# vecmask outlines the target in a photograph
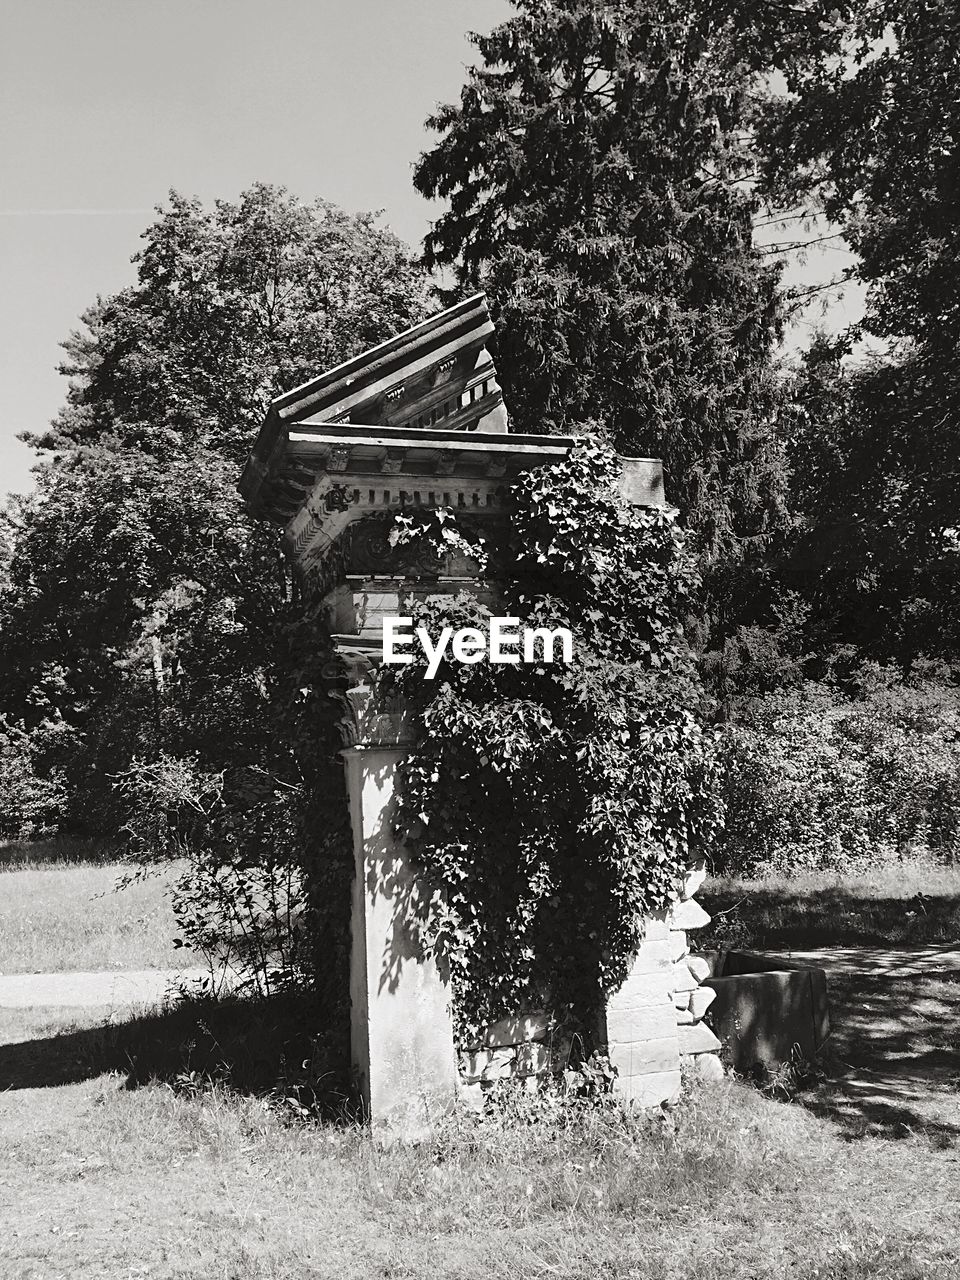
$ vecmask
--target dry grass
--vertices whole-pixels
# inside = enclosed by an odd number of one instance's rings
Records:
[[[134,1276],[236,1280],[379,1277],[555,1277],[572,1280],[595,1276],[666,1280],[815,1280],[947,1280],[960,1268],[960,1235],[955,1212],[960,1186],[956,1155],[919,1140],[845,1142],[831,1123],[732,1083],[687,1099],[673,1116],[631,1131],[612,1116],[587,1115],[577,1122],[527,1124],[521,1107],[501,1123],[454,1119],[431,1148],[376,1150],[356,1128],[285,1123],[263,1100],[214,1088],[184,1096],[158,1083],[130,1091],[115,1073],[52,1089],[0,1093],[0,1276],[14,1280],[126,1280]],[[38,1024],[21,1013],[0,1029],[5,1039],[50,1035],[50,1012]]]
[[[171,945],[176,931],[164,876],[157,876],[115,893],[118,876],[128,868],[115,861],[96,861],[97,851],[45,846],[6,846],[0,859],[0,973],[180,967],[197,962],[196,957]]]

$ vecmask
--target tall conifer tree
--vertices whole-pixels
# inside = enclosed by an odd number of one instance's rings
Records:
[[[441,138],[420,160],[414,180],[422,194],[449,202],[425,241],[428,265],[453,269],[460,288],[483,286],[492,297],[498,324],[499,363],[514,422],[521,430],[560,431],[598,422],[621,452],[664,457],[669,495],[694,533],[708,578],[713,642],[737,623],[734,584],[784,520],[785,469],[777,429],[782,394],[773,354],[782,324],[777,270],[753,245],[755,159],[749,142],[760,99],[761,75],[777,48],[787,58],[800,38],[781,14],[776,35],[740,5],[581,0],[515,0],[516,15],[487,36],[473,36],[483,62],[469,71],[459,104],[442,107],[429,122]]]

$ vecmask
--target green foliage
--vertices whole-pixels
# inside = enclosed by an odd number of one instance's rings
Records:
[[[897,662],[905,669],[922,657],[953,660],[960,646],[960,599],[957,589],[960,554],[956,525],[955,432],[949,404],[941,400],[914,355],[887,356],[849,367],[844,362],[846,342],[814,342],[794,383],[794,411],[790,442],[796,527],[784,546],[782,583],[799,593],[805,616],[799,619],[800,648],[811,657],[810,674],[822,671],[837,646],[851,646],[865,659]]]
[[[61,818],[66,798],[63,779],[59,770],[40,775],[36,769],[41,733],[31,735],[20,726],[9,724],[0,718],[0,838],[30,839],[40,837],[56,829]],[[45,724],[42,728],[43,735],[50,729]]]
[[[311,938],[327,932],[322,980],[343,985],[348,864],[336,711],[317,674],[330,655],[329,640],[300,593],[276,531],[248,518],[236,489],[238,470],[271,397],[422,318],[426,305],[426,278],[402,244],[367,215],[352,217],[322,201],[305,204],[284,191],[257,184],[235,203],[218,202],[211,211],[174,193],[144,236],[134,285],[96,303],[67,345],[68,402],[48,432],[30,442],[53,455],[40,469],[36,492],[11,508],[0,549],[0,713],[30,735],[28,779],[60,789],[56,814],[62,830],[115,836],[125,823],[143,857],[185,855],[190,869],[175,898],[186,938],[203,943],[233,938],[278,887],[311,884],[304,923]],[[204,811],[180,846],[178,834],[191,795]],[[23,803],[12,796],[4,822],[23,825]],[[265,972],[256,946],[244,950],[251,974]],[[169,789],[177,775],[186,790]]]
[[[960,694],[956,686],[928,680],[905,685],[890,671],[867,667],[860,688],[850,692],[814,682],[757,701],[742,723],[724,729],[719,752],[727,819],[713,852],[715,868],[722,873],[742,874],[817,871],[853,872],[906,857],[931,857],[953,861],[960,852]]]
[[[960,170],[960,15],[953,0],[863,0],[837,16],[843,57],[822,57],[795,71],[790,84],[793,94],[772,105],[758,139],[766,194],[782,203],[801,201],[820,207],[839,226],[859,259],[850,272],[867,285],[864,320],[834,347],[815,341],[795,390],[802,415],[794,430],[795,509],[805,533],[798,557],[812,611],[809,646],[818,651],[837,643],[853,643],[864,656],[908,664],[919,655],[955,657],[960,643],[956,532],[960,487],[956,456],[960,409],[957,351],[960,340],[960,208],[956,199]],[[864,331],[882,340],[882,355],[851,368],[840,363]]]
[[[232,970],[262,995],[269,995],[302,977],[310,958],[299,925],[307,903],[301,863],[303,791],[257,768],[214,773],[200,769],[196,761],[162,755],[151,763],[138,761],[118,779],[120,790],[130,815],[127,827],[132,857],[143,867],[174,862],[183,864],[171,892],[179,934],[176,943],[203,955],[216,981]]]
[[[844,58],[823,55],[796,72],[791,87],[796,91],[771,108],[760,138],[767,191],[782,201],[812,197],[821,202],[829,218],[840,224],[859,259],[857,275],[869,285],[865,327],[877,336],[914,342],[932,352],[955,353],[960,333],[960,211],[956,201],[960,113],[960,15],[953,0],[862,0],[836,16]],[[942,374],[956,382],[953,372],[944,368]]]
[[[704,593],[687,623],[698,642],[716,647],[736,628],[731,566],[755,561],[770,538],[785,522],[785,463],[777,430],[783,394],[773,357],[783,318],[776,267],[753,246],[753,218],[759,203],[750,181],[757,161],[749,142],[771,64],[809,56],[808,24],[820,14],[819,4],[795,18],[793,7],[673,3],[515,0],[516,14],[487,36],[473,36],[483,62],[470,70],[459,104],[442,107],[428,123],[442,136],[420,160],[414,180],[422,194],[450,202],[426,238],[426,262],[455,269],[460,283],[486,289],[497,321],[497,362],[512,417],[521,431],[564,431],[588,421],[599,422],[621,454],[663,457],[669,492],[700,556]]]
[[[568,626],[573,631],[573,661],[517,665],[445,663],[432,683],[423,679],[424,661],[388,670],[384,678],[408,697],[422,731],[402,770],[398,823],[438,895],[425,930],[428,943],[452,966],[464,1029],[526,1006],[569,1005],[586,1022],[603,990],[621,981],[642,934],[642,916],[670,902],[684,868],[707,844],[720,817],[712,786],[711,743],[699,725],[700,690],[680,619],[697,577],[681,532],[663,512],[629,507],[616,489],[617,461],[611,450],[584,439],[566,462],[534,471],[518,483],[511,535],[501,547],[488,547],[490,578],[503,586],[498,609],[532,627]],[[465,594],[422,605],[418,620],[434,637],[443,626],[488,628],[490,608]]]
[[[168,459],[193,444],[241,465],[273,397],[421,319],[426,307],[426,279],[403,244],[369,215],[351,215],[320,199],[306,204],[281,188],[257,183],[235,202],[217,201],[211,211],[174,191],[144,235],[144,248],[134,257],[138,283],[94,304],[82,317],[84,328],[69,337],[62,372],[73,380],[66,404],[47,434],[27,438],[39,448],[61,450],[103,440]]]

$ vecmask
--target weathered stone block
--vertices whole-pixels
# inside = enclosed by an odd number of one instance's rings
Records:
[[[715,1083],[725,1079],[725,1070],[719,1057],[713,1053],[699,1053],[693,1060],[692,1064],[695,1075],[704,1082]]]
[[[675,990],[672,997],[673,1003],[676,1009],[681,1010],[688,1010],[690,1006],[690,1000],[693,988],[689,988],[682,990]]]
[[[709,987],[701,986],[690,994],[689,1007],[694,1018],[699,1019],[703,1017],[706,1011],[716,998],[716,992]]]
[[[681,1086],[681,1075],[679,1069],[675,1069],[618,1079],[615,1085],[615,1091],[625,1102],[642,1108],[658,1106],[665,1103],[672,1103],[677,1100]]]
[[[711,917],[694,899],[688,899],[674,904],[670,916],[670,924],[672,929],[678,929],[689,930],[703,927],[710,923]]]
[[[620,1013],[652,1007],[668,1003],[672,992],[671,974],[667,969],[659,973],[631,974],[622,987],[608,998],[608,1010],[614,1008]]]
[[[608,1051],[611,1064],[616,1068],[620,1079],[673,1070],[679,1068],[678,1028],[674,1025],[671,1034],[660,1039],[629,1043],[609,1042]]]
[[[704,957],[697,955],[690,955],[685,958],[685,963],[692,974],[699,984],[710,977],[711,971],[710,964]]]
[[[803,1057],[813,1061],[829,1034],[829,1006],[826,976],[822,969],[799,966],[781,958],[731,952],[723,956],[718,970],[706,985],[716,991],[717,998],[710,1012],[711,1021],[728,1045],[735,1070],[746,1074],[761,1070],[773,1070],[790,1059],[797,1048]]]
[[[693,1013],[687,1008],[678,1007],[674,1009],[677,1025],[692,1024],[695,1020]]]
[[[487,1063],[482,1069],[481,1078],[484,1082],[492,1082],[508,1078],[514,1074],[517,1055],[517,1050],[508,1048],[500,1048],[488,1051],[490,1057]]]
[[[676,961],[681,959],[690,952],[685,931],[679,930],[671,930],[669,934],[670,954],[671,960]]]
[[[631,968],[631,976],[668,970],[672,962],[670,954],[670,943],[668,938],[646,941],[642,943]]]
[[[477,1113],[482,1112],[484,1104],[483,1084],[478,1080],[470,1083],[462,1083],[458,1091],[458,1104],[462,1110]]]
[[[686,900],[692,899],[702,886],[706,879],[707,871],[705,860],[701,859],[690,867],[685,875],[681,891],[681,899]]]
[[[676,1026],[675,1011],[670,1003],[664,999],[663,1003],[655,1007],[628,1004],[620,1005],[615,1001],[607,1006],[607,1032],[608,1042],[633,1043],[664,1038],[673,1034]]]
[[[535,1042],[518,1046],[513,1066],[513,1074],[518,1077],[533,1076],[549,1072],[553,1065],[553,1057],[550,1046],[543,1043]]]
[[[644,917],[644,942],[664,940],[668,937],[670,926],[668,921],[669,907]]]
[[[688,992],[696,988],[699,984],[685,961],[680,961],[673,966],[672,973],[672,984],[675,992]]]
[[[721,1043],[717,1037],[705,1023],[701,1022],[688,1026],[682,1025],[677,1028],[678,1041],[680,1053],[685,1055],[705,1053],[713,1053],[721,1047]]]
[[[541,1010],[522,1016],[504,1018],[486,1028],[481,1035],[478,1047],[493,1048],[520,1044],[544,1039],[548,1034],[554,1021],[551,1015]]]
[[[493,1049],[484,1049],[460,1054],[460,1073],[463,1080],[468,1083],[481,1080],[488,1081],[500,1079],[511,1074],[518,1050],[508,1047],[502,1047]]]

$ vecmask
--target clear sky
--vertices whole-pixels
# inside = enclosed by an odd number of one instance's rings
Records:
[[[464,36],[469,29],[488,30],[511,12],[507,0],[81,0],[0,0],[0,491],[29,488],[32,453],[16,440],[17,431],[42,428],[62,402],[66,382],[56,373],[60,343],[98,293],[110,293],[134,279],[130,260],[153,209],[171,187],[203,199],[234,198],[255,180],[284,184],[303,198],[324,197],[351,211],[384,209],[384,221],[412,245],[420,241],[435,211],[414,192],[411,166],[430,139],[422,124],[437,103],[456,98],[474,52]]]
[[[487,30],[509,14],[507,0],[81,0],[0,0],[0,491],[28,488],[32,454],[14,438],[19,430],[43,427],[62,402],[66,381],[56,374],[60,343],[98,293],[110,293],[134,278],[129,261],[154,206],[172,186],[206,201],[235,197],[255,180],[284,184],[303,198],[324,197],[351,211],[383,208],[385,222],[410,243],[420,242],[433,212],[411,187],[411,167],[428,140],[422,124],[437,103],[457,97],[472,50],[464,35],[470,29]]]

